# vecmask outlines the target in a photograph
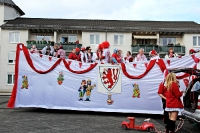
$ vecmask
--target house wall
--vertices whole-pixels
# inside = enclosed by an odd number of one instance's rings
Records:
[[[0,5],[0,24],[1,26],[4,22],[3,23],[4,19],[4,6],[2,5]]]
[[[186,49],[186,55],[189,55],[189,50],[192,48],[196,49],[194,48],[200,48],[200,46],[198,46],[194,47],[193,44],[193,37],[196,36],[200,36],[200,34],[184,34],[182,38],[182,42]]]
[[[131,51],[132,37],[132,33],[118,33],[108,32],[107,35],[107,40],[110,44],[110,50],[112,54],[114,52],[112,51],[116,48],[122,50],[124,55],[125,55],[127,51]],[[84,47],[90,46],[91,47],[93,52],[95,52],[95,50],[97,46],[98,45],[90,45],[90,34],[99,34],[100,36],[100,43],[104,42],[106,39],[106,33],[104,32],[82,32],[82,43]],[[122,45],[114,45],[114,35],[116,34],[120,34],[124,35],[123,42],[125,43]]]
[[[5,90],[10,90],[11,92],[13,85],[7,85],[7,74],[10,73],[14,73],[14,64],[8,64],[8,52],[16,51],[16,49],[17,43],[9,43],[9,34],[10,30],[3,30],[2,28],[1,33],[2,39],[0,40],[2,45],[1,44],[0,59],[1,68],[0,71],[0,83],[1,81],[0,87],[0,91]],[[29,36],[28,30],[22,30],[18,31],[20,34],[20,42],[26,44],[26,42],[28,39],[28,34]]]
[[[4,20],[8,20],[13,19],[17,17],[20,17],[20,13],[16,10],[13,8],[8,6],[4,6]]]

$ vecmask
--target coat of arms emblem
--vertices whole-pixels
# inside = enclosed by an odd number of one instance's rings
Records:
[[[120,71],[119,67],[106,67],[100,66],[100,71],[99,69],[101,82],[105,88],[106,89],[110,92],[115,86],[118,82],[120,73]]]

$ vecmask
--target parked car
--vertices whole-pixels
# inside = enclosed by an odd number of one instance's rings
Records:
[[[200,70],[192,68],[184,68],[182,69],[172,69],[168,71],[171,72],[178,73],[182,72],[187,73],[191,76],[193,75],[197,77],[193,79],[189,82],[189,83],[185,90],[185,92],[183,96],[184,112],[183,110],[182,114],[188,121],[192,123],[196,123],[200,125]]]

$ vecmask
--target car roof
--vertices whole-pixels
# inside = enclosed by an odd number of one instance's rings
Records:
[[[176,68],[172,69],[168,69],[169,72],[178,73],[182,72],[187,73],[191,75],[193,75],[200,76],[200,70],[199,69],[189,68]]]

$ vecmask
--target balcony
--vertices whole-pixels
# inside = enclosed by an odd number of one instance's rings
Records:
[[[138,45],[132,45],[132,52],[133,54],[137,54],[139,49],[142,48],[144,49],[144,53],[147,54],[152,50],[156,50],[160,55],[165,54],[167,53],[169,48],[172,47],[174,50],[174,52],[180,55],[185,55],[185,47],[180,45],[170,46],[166,46],[152,45],[148,44],[144,45],[136,44]]]
[[[67,52],[71,52],[73,49],[74,48],[78,47],[79,48],[83,47],[82,46],[82,44],[68,43],[57,43],[58,45],[62,45],[64,50]],[[28,50],[29,48],[30,50],[32,45],[36,45],[36,47],[38,50],[42,50],[45,46],[51,45],[49,44],[29,44],[28,42],[27,46]]]

